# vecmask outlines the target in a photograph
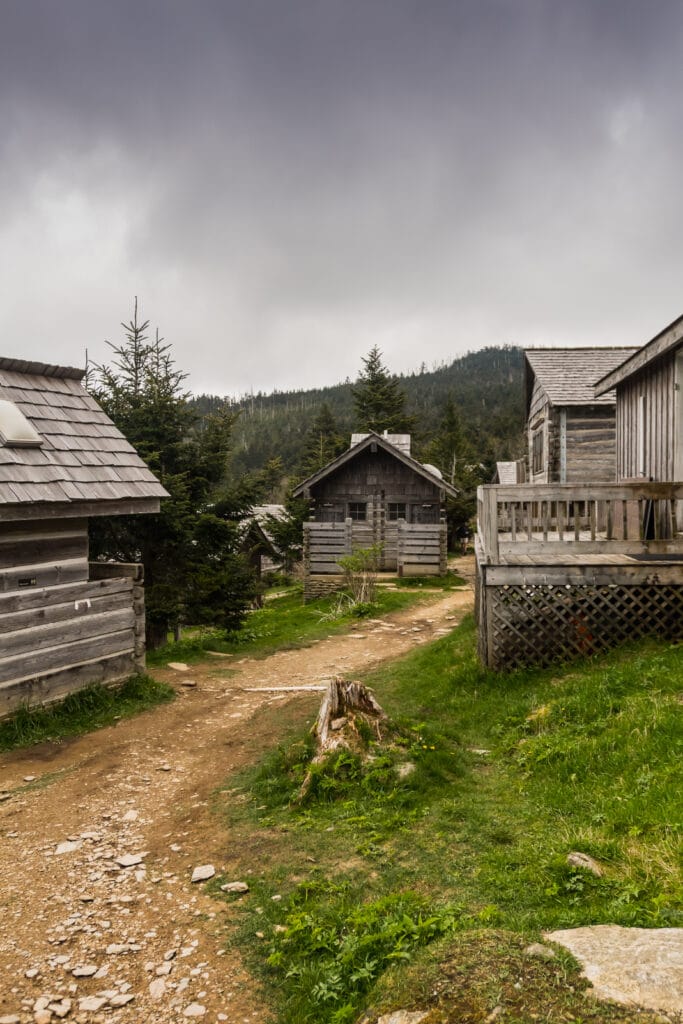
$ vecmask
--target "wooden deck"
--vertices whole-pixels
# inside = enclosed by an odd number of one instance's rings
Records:
[[[683,536],[678,530],[683,499],[683,484],[640,483],[586,486],[491,486],[478,489],[479,517],[477,542],[477,605],[480,657],[493,668],[507,668],[584,655],[640,635],[654,634],[675,638],[683,638]]]

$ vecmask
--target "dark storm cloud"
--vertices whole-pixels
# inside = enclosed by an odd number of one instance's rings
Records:
[[[6,2],[0,8],[0,265],[6,297],[0,315],[5,351],[79,362],[86,344],[103,358],[102,338],[114,338],[136,292],[198,387],[225,390],[330,382],[356,372],[361,355],[377,341],[393,369],[407,369],[489,343],[638,343],[680,312],[678,234],[683,9],[677,3],[375,0],[157,3]]]

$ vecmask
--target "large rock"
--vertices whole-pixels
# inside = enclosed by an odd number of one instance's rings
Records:
[[[666,1013],[683,1013],[683,928],[647,929],[600,925],[546,933],[545,938],[566,947],[582,965],[585,977],[592,983],[595,997],[602,999],[608,999],[624,1004],[635,1004],[649,1009]]]

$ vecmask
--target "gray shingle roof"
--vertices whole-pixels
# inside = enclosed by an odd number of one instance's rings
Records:
[[[554,405],[609,405],[615,402],[614,392],[609,392],[597,398],[594,392],[594,384],[635,352],[635,348],[578,348],[574,349],[533,349],[525,351],[525,357],[538,383]]]
[[[100,502],[158,499],[168,494],[134,449],[81,384],[83,370],[0,357],[0,398],[14,402],[42,438],[41,447],[16,447],[0,442],[0,504]]]

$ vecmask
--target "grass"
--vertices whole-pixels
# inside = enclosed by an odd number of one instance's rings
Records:
[[[305,807],[292,804],[312,754],[306,734],[286,743],[240,781],[243,802],[230,801],[229,817],[246,853],[259,850],[253,896],[241,901],[241,941],[252,966],[268,987],[281,1024],[341,1024],[355,1020],[364,1008],[432,1008],[436,1020],[483,1021],[500,1004],[506,1021],[647,1021],[631,1009],[587,1004],[573,961],[563,954],[548,962],[524,957],[523,948],[547,930],[599,923],[650,927],[683,925],[683,732],[680,727],[683,651],[678,645],[645,642],[577,666],[499,675],[483,670],[476,660],[474,626],[470,621],[448,636],[365,677],[396,724],[390,743],[370,749],[374,759],[364,763],[345,754],[331,758]],[[589,854],[603,865],[602,878],[568,865],[566,856],[574,850]],[[406,932],[393,942],[399,905]],[[299,970],[305,953],[314,966],[308,972]],[[415,767],[408,775],[396,770],[407,763]]]
[[[175,692],[172,688],[145,675],[131,677],[119,687],[90,686],[68,696],[64,700],[52,705],[32,708],[23,705],[14,714],[0,722],[0,752],[45,742],[58,742],[111,724],[116,720],[130,717],[173,698]]]
[[[170,660],[195,661],[204,658],[206,650],[252,657],[265,657],[279,650],[306,647],[327,636],[347,631],[360,618],[349,611],[336,615],[337,595],[303,604],[300,590],[268,601],[265,606],[250,613],[243,628],[239,631],[231,634],[216,630],[192,630],[191,635],[176,643],[170,643],[159,649],[147,652],[147,664],[152,665],[163,664]],[[372,609],[373,616],[380,616],[403,609],[423,599],[419,593],[404,593],[392,591],[379,591]],[[364,618],[368,608],[363,606]]]

